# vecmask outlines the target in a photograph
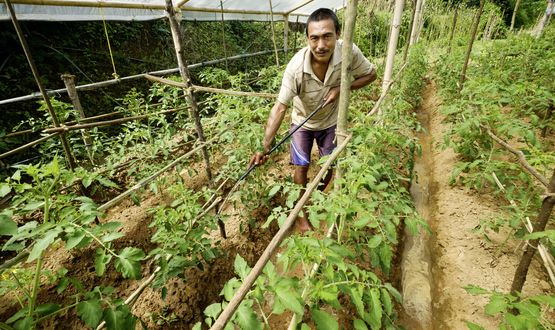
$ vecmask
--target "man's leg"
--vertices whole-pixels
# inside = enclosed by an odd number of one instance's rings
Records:
[[[335,135],[336,125],[321,131],[315,132],[315,138],[318,146],[320,158],[321,157],[328,155],[332,153],[336,146],[335,139]],[[324,177],[321,181],[318,187],[319,190],[322,191],[327,187],[333,176],[333,169],[330,168]]]
[[[302,186],[301,195],[303,194],[307,183],[307,175],[310,163],[310,155],[314,139],[313,132],[302,128],[293,134],[291,142],[291,164],[295,166],[294,173],[294,182]],[[310,225],[307,219],[307,215],[303,214],[302,216],[297,217],[296,224],[297,230],[303,233],[310,230]]]

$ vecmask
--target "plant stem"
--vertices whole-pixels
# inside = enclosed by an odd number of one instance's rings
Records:
[[[71,225],[82,230],[91,237],[95,240],[107,251],[115,257],[120,257],[116,253],[105,245],[98,237],[88,230],[81,226],[73,223],[68,223]]]
[[[30,295],[27,289],[25,289],[21,283],[18,278],[15,274],[15,272],[11,272],[11,275],[14,277],[16,284],[18,287],[24,294],[27,298],[29,300],[31,299]]]
[[[34,277],[32,293],[29,301],[29,305],[28,316],[31,317],[33,315],[38,292],[38,288],[40,285],[40,279],[42,264],[43,262],[44,252],[45,251],[41,252],[37,260]]]
[[[49,314],[43,316],[38,319],[38,320],[34,323],[37,324],[43,320],[47,318],[57,314],[61,312],[69,309],[75,307],[78,303],[77,301],[76,303],[63,307],[56,311]]]

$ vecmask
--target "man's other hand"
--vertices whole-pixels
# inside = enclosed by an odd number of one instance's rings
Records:
[[[265,163],[268,158],[268,156],[261,152],[256,152],[251,158],[248,165],[249,168],[254,165],[261,165]]]
[[[339,98],[340,90],[340,86],[336,86],[336,87],[331,88],[324,98],[324,102],[323,106],[325,106],[333,102],[337,99]]]

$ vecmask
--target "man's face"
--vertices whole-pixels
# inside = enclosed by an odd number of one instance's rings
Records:
[[[336,32],[334,24],[331,18],[319,21],[309,23],[307,31],[308,31],[308,44],[314,60],[321,63],[328,63],[334,51],[336,42],[340,36]]]

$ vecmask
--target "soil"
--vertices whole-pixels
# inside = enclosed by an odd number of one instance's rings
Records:
[[[416,300],[406,302],[402,323],[409,329],[466,329],[466,320],[482,325],[486,329],[496,329],[500,319],[484,315],[484,307],[488,302],[487,297],[470,295],[462,287],[471,284],[490,290],[508,292],[519,260],[522,254],[522,250],[517,241],[510,239],[503,245],[508,233],[502,231],[498,233],[488,232],[489,241],[479,234],[473,231],[483,220],[503,214],[504,201],[497,200],[491,195],[477,193],[463,187],[449,185],[449,178],[458,158],[452,149],[442,147],[443,136],[448,128],[443,116],[438,109],[442,101],[436,93],[435,82],[431,82],[425,87],[423,104],[418,110],[422,125],[428,131],[419,137],[423,147],[423,153],[419,160],[422,171],[417,172],[420,186],[414,193],[416,201],[423,200],[423,209],[419,210],[430,226],[433,234],[426,240],[417,263],[426,274],[428,266],[431,273],[428,278],[422,277],[423,272],[404,273],[403,294],[411,290],[422,293]],[[531,265],[523,291],[523,295],[546,294],[553,294],[553,289],[548,281],[546,272],[537,256]]]

